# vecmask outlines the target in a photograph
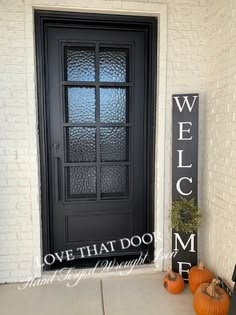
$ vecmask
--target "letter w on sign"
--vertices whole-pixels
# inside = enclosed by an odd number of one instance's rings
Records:
[[[199,96],[198,94],[179,94],[172,96],[173,115],[172,120],[173,124],[172,135],[172,200],[177,201],[182,197],[190,199],[194,198],[197,203],[198,189],[197,185],[198,179],[198,118]],[[172,267],[175,272],[182,273],[183,277],[187,280],[188,274],[185,267],[190,267],[197,264],[197,234],[188,235],[185,233],[172,230],[172,250],[178,253],[172,257]],[[184,263],[185,268],[182,267]]]
[[[196,95],[186,95],[188,96],[183,95],[181,101],[180,100],[181,96],[173,96],[173,97],[175,100],[176,104],[178,107],[180,112],[182,112],[185,106],[186,105],[190,113],[192,110],[194,106],[195,102],[198,98],[200,96]],[[191,102],[190,100],[191,98]]]

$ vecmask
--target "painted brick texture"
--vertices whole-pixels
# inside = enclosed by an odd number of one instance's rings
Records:
[[[203,157],[202,192],[203,225],[201,231],[201,248],[202,256],[206,263],[218,274],[230,281],[236,260],[236,253],[235,249],[236,239],[236,133],[236,46],[235,38],[236,34],[236,3],[234,0],[224,1],[215,1],[209,0],[207,6],[207,77],[206,105],[204,108],[204,136],[202,152]]]
[[[32,250],[33,246],[32,237],[32,228],[31,187],[32,177],[30,162],[31,155],[29,145],[29,122],[27,101],[26,78],[27,71],[26,67],[25,48],[25,26],[24,3],[20,1],[11,2],[7,1],[0,1],[0,8],[1,12],[0,19],[0,27],[1,31],[0,40],[0,87],[0,165],[0,282],[6,282],[18,281],[21,276],[25,279],[32,277]],[[30,267],[24,268],[20,264],[24,262],[30,263]]]
[[[182,0],[142,1],[138,0],[134,2],[127,0],[118,1],[102,0],[93,0],[89,1],[79,0],[0,0],[0,121],[0,282],[8,282],[23,281],[33,277],[40,276],[40,268],[36,265],[34,257],[41,255],[39,162],[36,95],[34,35],[33,28],[33,8],[80,11],[107,12],[115,13],[129,10],[137,14],[147,14],[151,12],[158,11],[160,4],[166,6],[168,14],[167,19],[167,34],[164,34],[168,49],[166,58],[167,76],[159,78],[160,85],[167,79],[165,101],[159,104],[158,117],[159,121],[166,120],[166,139],[162,149],[166,151],[162,158],[165,162],[165,170],[157,169],[157,183],[163,183],[164,199],[163,207],[164,223],[161,222],[165,237],[164,241],[165,252],[170,251],[170,235],[168,213],[171,201],[171,94],[176,93],[185,93],[200,92],[201,105],[203,109],[206,91],[206,0]],[[210,122],[215,100],[209,103],[208,117]],[[208,148],[207,161],[213,161],[212,151]],[[209,209],[212,203],[205,193],[204,199]],[[207,167],[204,172],[206,186],[209,174]],[[159,217],[155,217],[159,227],[158,221]],[[163,34],[160,28],[160,37]],[[199,138],[203,139],[202,132]],[[220,112],[218,117],[222,118]]]

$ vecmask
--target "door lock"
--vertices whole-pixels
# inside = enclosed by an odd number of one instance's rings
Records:
[[[52,143],[52,148],[55,150],[59,150],[60,148],[60,143],[54,143],[53,145]]]

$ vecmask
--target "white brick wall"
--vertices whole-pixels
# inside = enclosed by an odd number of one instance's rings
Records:
[[[206,0],[150,0],[133,2],[128,0],[117,1],[105,0],[10,0],[0,0],[0,130],[0,282],[22,281],[41,274],[34,262],[34,257],[41,253],[39,185],[38,141],[37,136],[37,104],[35,98],[35,69],[34,60],[33,7],[43,9],[103,12],[149,15],[159,12],[161,21],[159,38],[161,42],[160,51],[159,103],[157,116],[158,122],[157,145],[157,165],[156,196],[158,196],[156,203],[156,225],[164,234],[165,238],[163,243],[166,253],[170,248],[170,236],[168,212],[171,200],[171,97],[172,93],[200,92],[202,108],[203,107],[206,84],[205,57],[206,41],[205,37],[206,19]],[[165,19],[166,7],[168,11],[167,21]],[[168,32],[164,31],[166,21]],[[168,52],[164,50],[167,42]]]
[[[204,136],[202,153],[204,162],[203,166],[202,181],[202,206],[204,218],[204,223],[201,230],[201,249],[202,255],[207,264],[217,273],[230,281],[236,260],[236,252],[235,248],[236,240],[236,43],[235,39],[236,33],[236,2],[232,0],[225,1],[221,0],[209,0],[207,7],[207,41],[208,45],[207,50],[207,90],[206,97],[207,103],[204,110]]]
[[[27,96],[26,83],[25,33],[25,24],[24,3],[21,1],[1,1],[0,4],[0,71],[0,121],[0,279],[2,282],[7,281],[18,281],[21,276],[25,279],[32,276],[32,267],[26,267],[20,265],[25,261],[32,263],[32,240],[31,197],[30,193],[31,189],[31,176],[29,138],[29,121],[26,97]]]

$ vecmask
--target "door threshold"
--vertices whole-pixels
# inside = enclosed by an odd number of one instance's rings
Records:
[[[110,267],[87,268],[83,269],[69,268],[64,268],[56,270],[50,271],[44,271],[41,278],[50,280],[51,279],[57,281],[61,281],[65,280],[66,281],[71,280],[73,281],[80,276],[81,280],[86,279],[101,279],[125,276],[130,275],[134,276],[135,275],[152,274],[158,272],[154,264],[144,264],[144,265],[124,267],[115,268]]]

